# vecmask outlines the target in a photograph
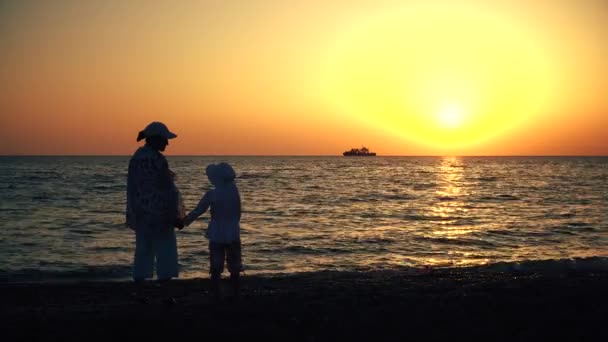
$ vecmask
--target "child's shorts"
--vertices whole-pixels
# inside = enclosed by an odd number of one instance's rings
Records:
[[[241,244],[240,240],[235,241],[235,242],[227,244],[223,243],[209,242],[210,268],[210,272],[219,274],[223,273],[225,260],[227,261],[229,273],[239,273],[242,269],[241,248]]]

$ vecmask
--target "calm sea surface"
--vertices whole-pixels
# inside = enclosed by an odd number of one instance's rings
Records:
[[[608,256],[608,157],[378,157],[374,158],[320,157],[169,157],[170,168],[178,174],[177,182],[189,210],[196,205],[202,193],[210,187],[203,170],[208,163],[226,161],[234,166],[243,201],[242,234],[244,262],[246,274],[327,270],[353,270],[490,265],[533,265],[551,260],[551,265],[581,265],[588,261],[605,267]],[[63,279],[130,279],[135,234],[123,225],[128,157],[0,157],[0,281],[41,281]],[[208,272],[207,242],[201,233],[209,218],[207,212],[201,219],[177,234],[182,278],[206,277]]]

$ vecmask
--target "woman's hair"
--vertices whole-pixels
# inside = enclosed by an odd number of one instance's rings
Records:
[[[158,147],[158,145],[162,143],[167,144],[168,144],[168,139],[162,136],[158,135],[154,135],[154,136],[147,137],[145,138],[146,144],[147,145],[154,147]]]
[[[167,138],[160,135],[152,135],[154,136],[147,137],[145,138],[146,142],[146,143],[150,143],[158,141],[168,141],[168,139]]]

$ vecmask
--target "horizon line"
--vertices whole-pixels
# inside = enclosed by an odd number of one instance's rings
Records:
[[[531,154],[527,155],[523,154],[505,154],[495,155],[485,154],[473,155],[425,154],[412,154],[408,155],[389,154],[385,155],[379,155],[372,157],[364,157],[364,159],[382,157],[608,157],[608,155],[590,155],[582,154],[578,155],[572,154]],[[168,157],[340,157],[345,158],[340,154],[298,154],[162,154]],[[133,154],[0,154],[0,157],[129,157]],[[358,160],[357,156],[353,156]]]

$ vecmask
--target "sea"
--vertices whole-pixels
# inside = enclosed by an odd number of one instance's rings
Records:
[[[237,172],[236,182],[242,197],[242,243],[245,274],[280,274],[301,272],[399,270],[416,272],[447,268],[482,268],[501,272],[608,269],[608,157],[308,157],[168,156],[169,165],[174,172],[187,209],[194,209],[204,192],[212,187],[203,172],[208,163],[229,162]],[[57,157],[3,156],[0,160],[0,282],[29,282],[130,280],[134,248],[134,234],[125,224],[126,180],[129,156],[65,156]],[[208,243],[203,234],[210,215],[206,213],[189,227],[176,232],[179,251],[180,278],[208,278]]]

